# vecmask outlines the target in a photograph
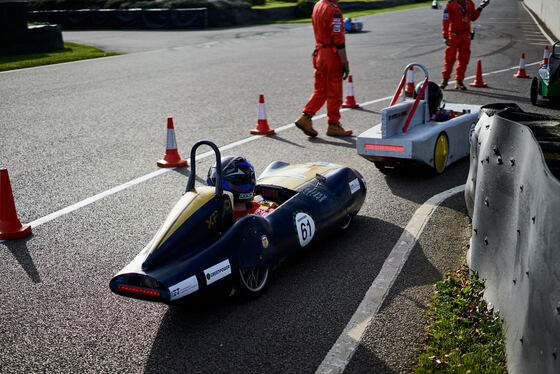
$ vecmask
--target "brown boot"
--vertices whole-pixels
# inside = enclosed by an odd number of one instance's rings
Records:
[[[311,137],[315,137],[318,135],[317,131],[313,128],[312,124],[312,120],[310,116],[306,114],[303,114],[296,122],[295,120],[295,125],[307,135]]]
[[[456,89],[461,90],[465,90],[467,89],[463,83],[463,81],[457,80],[455,86]]]
[[[448,78],[443,78],[439,85],[440,89],[445,89],[447,87],[448,83]]]
[[[339,137],[343,137],[352,135],[352,130],[345,130],[341,125],[339,121],[338,123],[334,124],[329,123],[326,135],[330,136]]]

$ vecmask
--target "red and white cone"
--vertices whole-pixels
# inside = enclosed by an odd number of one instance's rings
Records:
[[[408,97],[413,97],[415,88],[414,81],[414,71],[413,67],[410,67],[408,72],[407,73],[407,82],[405,88],[405,96]]]
[[[178,152],[177,147],[174,128],[173,121],[172,117],[167,117],[167,141],[165,154],[162,160],[157,161],[157,166],[167,168],[178,167],[182,167],[187,166],[187,161],[184,159],[182,159]]]
[[[31,233],[31,225],[22,225],[17,216],[15,205],[7,169],[3,168],[0,171],[0,240],[16,239],[25,237]]]
[[[519,68],[517,73],[513,75],[515,76],[513,77],[520,78],[531,78],[529,77],[531,76],[527,75],[525,67],[525,53],[522,53],[521,55]]]
[[[550,55],[549,50],[549,46],[547,45],[546,44],[543,55],[543,60],[540,64],[540,66],[544,66],[549,64],[549,57]]]
[[[355,101],[352,75],[349,75],[348,78],[347,92],[347,96],[345,101],[342,106],[344,108],[360,108],[359,104]]]
[[[477,68],[474,82],[469,85],[472,87],[487,87],[487,84],[483,81],[482,74],[481,61],[480,58],[477,62]]]
[[[270,128],[267,120],[265,104],[264,95],[260,93],[259,97],[258,116],[256,128],[250,131],[251,134],[256,135],[270,135],[275,134],[275,130]]]

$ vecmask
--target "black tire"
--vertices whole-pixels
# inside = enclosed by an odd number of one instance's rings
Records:
[[[249,298],[255,298],[261,296],[265,291],[269,284],[270,276],[270,267],[248,267],[244,268],[240,267],[237,272],[237,287],[240,293]]]
[[[539,84],[538,79],[537,77],[533,77],[531,85],[530,94],[531,103],[534,105],[537,105],[538,96],[539,92]]]
[[[346,231],[351,225],[353,221],[353,216],[351,215],[347,215],[345,218],[345,219],[339,227],[340,230],[342,231]]]

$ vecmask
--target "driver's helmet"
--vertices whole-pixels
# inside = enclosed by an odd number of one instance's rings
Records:
[[[235,201],[244,202],[248,202],[253,199],[256,180],[254,169],[252,165],[244,158],[239,156],[228,156],[221,159],[222,168],[223,186],[224,189],[232,193]],[[215,186],[218,174],[216,168],[216,163],[208,170],[207,183],[210,186]]]
[[[432,81],[428,81],[428,85],[426,89],[428,94],[426,95],[429,109],[430,117],[436,114],[440,107],[443,99],[443,94],[438,84]],[[414,98],[416,98],[420,91],[424,82],[421,82],[416,86],[414,94]]]

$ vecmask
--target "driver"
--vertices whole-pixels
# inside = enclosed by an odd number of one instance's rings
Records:
[[[248,214],[257,214],[265,216],[272,212],[277,206],[276,204],[264,201],[260,196],[255,197],[254,193],[256,181],[255,173],[253,167],[245,158],[238,156],[228,156],[222,159],[222,182],[224,190],[231,192],[234,198],[233,209],[234,221]],[[217,176],[216,163],[208,170],[207,185],[211,186],[215,186]]]

